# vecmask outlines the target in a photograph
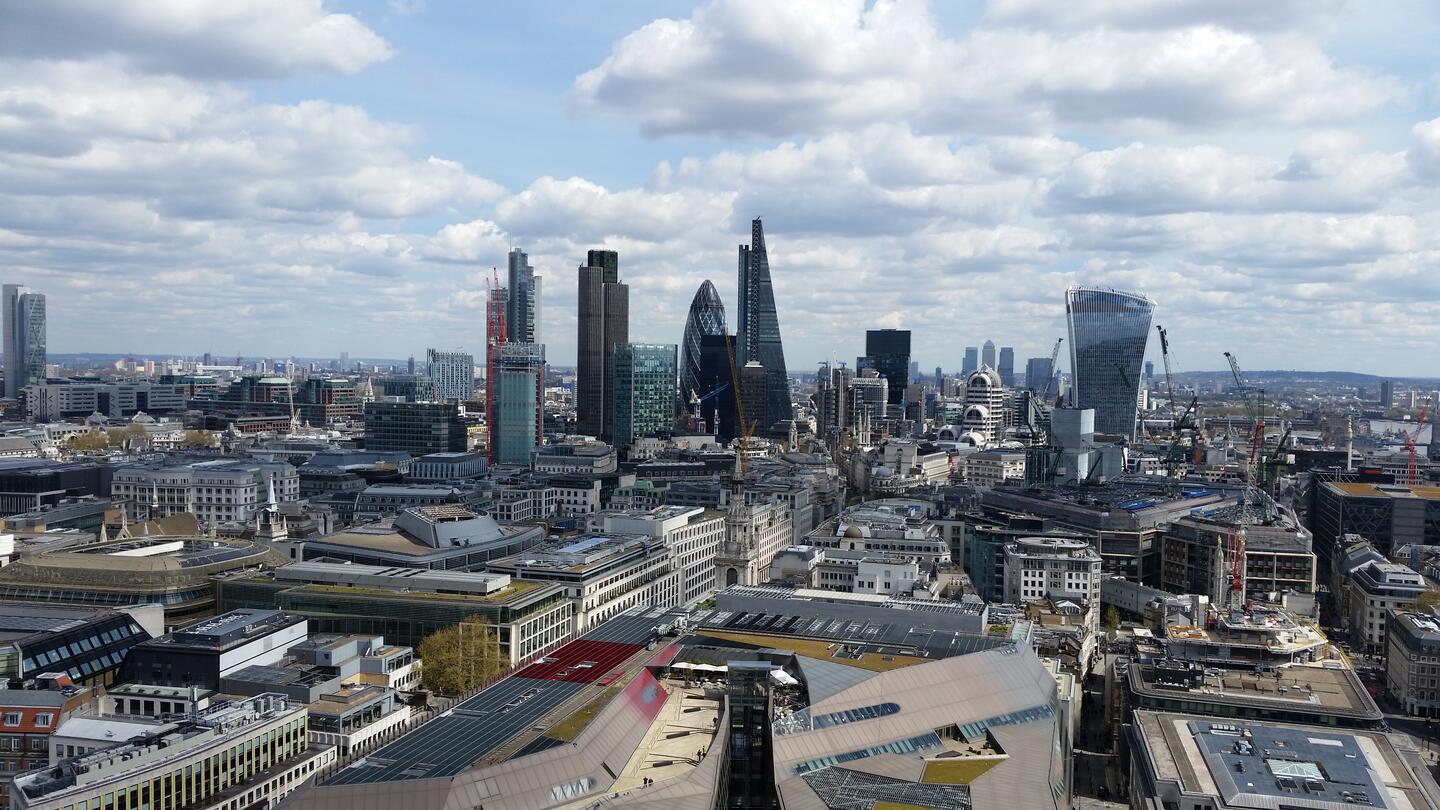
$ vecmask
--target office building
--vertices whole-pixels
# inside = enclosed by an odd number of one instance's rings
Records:
[[[87,417],[96,413],[112,418],[130,418],[141,412],[151,415],[182,413],[186,408],[186,386],[161,384],[142,380],[110,382],[83,382],[76,380],[46,380],[42,377],[24,388],[27,417],[35,421],[57,421]]]
[[[962,364],[961,375],[965,376],[979,369],[979,348],[972,346],[965,348],[964,359]]]
[[[3,352],[6,398],[17,399],[28,384],[45,381],[46,351],[46,296],[19,285],[5,284],[0,292],[3,297]]]
[[[739,271],[737,341],[737,364],[744,366],[754,361],[764,367],[767,379],[765,417],[757,429],[767,433],[775,423],[790,420],[792,416],[790,388],[762,223],[757,217],[752,221],[751,244],[739,246],[738,267]]]
[[[1027,537],[1005,546],[1005,601],[1014,604],[1046,599],[1072,601],[1097,615],[1100,602],[1101,557],[1088,541],[1050,537]]]
[[[1387,379],[1381,381],[1379,388],[1379,399],[1378,404],[1383,408],[1390,408],[1394,406],[1394,381]]]
[[[122,672],[122,679],[128,683],[164,686],[194,687],[212,692],[220,692],[222,680],[247,667],[275,664],[283,658],[290,647],[306,640],[309,630],[306,618],[277,610],[241,609],[228,612],[136,645],[131,649]]]
[[[218,581],[221,608],[277,609],[306,617],[313,632],[380,635],[402,646],[417,647],[429,634],[462,623],[478,625],[495,634],[502,654],[515,666],[570,640],[574,608],[563,584],[515,580],[505,573],[415,568],[392,565],[370,565],[315,560],[298,562],[268,571],[246,572]]]
[[[585,264],[578,269],[577,360],[574,392],[577,432],[612,443],[613,399],[611,390],[614,346],[629,343],[629,309],[628,286],[618,280],[618,254],[614,251],[590,250]]]
[[[716,575],[715,558],[726,536],[725,515],[719,511],[694,507],[662,506],[651,509],[602,512],[590,519],[590,525],[597,531],[654,537],[670,546],[675,564],[681,572],[680,604],[692,604],[713,594],[716,589]]]
[[[1433,719],[1440,718],[1440,692],[1435,683],[1435,662],[1440,659],[1440,619],[1433,610],[1395,609],[1389,612],[1387,619],[1385,666],[1386,670],[1386,692],[1407,714]]]
[[[11,807],[20,810],[73,810],[77,808],[151,808],[170,807],[233,808],[275,805],[321,769],[334,763],[337,755],[331,746],[311,746],[308,737],[308,714],[306,708],[274,693],[225,703],[176,722],[157,723],[133,739],[53,762],[50,767],[19,774],[10,786]]]
[[[675,415],[677,347],[673,344],[662,345],[625,343],[616,345],[613,362],[612,405],[613,423],[611,431],[616,449],[628,447],[635,439],[672,433],[674,429]]]
[[[998,359],[994,342],[990,340],[986,340],[982,346],[980,362],[982,368],[996,369],[998,365]]]
[[[1366,542],[1351,547],[1337,563],[1335,597],[1338,622],[1350,630],[1352,646],[1370,655],[1382,655],[1386,649],[1387,617],[1392,610],[1412,608],[1418,598],[1429,588],[1425,578],[1408,566],[1388,561]]]
[[[0,750],[0,810],[7,810],[10,806],[9,786],[15,774],[45,767],[49,764],[50,741],[57,730],[72,716],[91,714],[98,709],[100,689],[96,687],[75,687],[66,676],[42,679],[36,688],[0,690],[0,717],[4,718],[4,736],[7,741]]]
[[[887,382],[887,404],[893,407],[901,406],[905,389],[911,383],[911,334],[909,330],[884,329],[866,331],[866,363],[857,363],[857,367],[864,365],[877,371]]]
[[[263,462],[244,459],[223,459],[172,465],[163,463],[120,467],[115,471],[111,485],[112,497],[124,501],[129,519],[156,519],[180,513],[192,513],[203,527],[223,523],[250,523],[268,502],[272,494],[277,505],[299,500],[300,481],[296,469],[286,462]]]
[[[699,402],[702,408],[708,402],[713,413],[714,403],[709,401],[722,394],[714,386],[714,380],[704,374],[703,338],[725,334],[726,328],[724,305],[712,282],[707,278],[695,293],[689,308],[680,349],[680,405],[688,410],[693,402]],[[711,420],[708,424],[713,431],[715,423]]]
[[[541,277],[535,274],[534,268],[529,265],[528,254],[514,247],[508,255],[505,313],[507,339],[514,342],[542,344],[541,329]]]
[[[437,393],[434,380],[427,375],[417,374],[412,371],[404,374],[390,374],[379,377],[375,381],[386,398],[397,398],[407,403],[436,401]],[[285,388],[288,392],[290,382],[284,378],[271,378],[284,381]]]
[[[432,348],[427,350],[428,374],[434,385],[436,399],[440,401],[466,401],[472,398],[474,390],[474,357],[470,354],[458,351],[452,352],[443,352]]]
[[[497,464],[529,465],[534,451],[541,441],[543,425],[543,390],[545,359],[543,344],[522,342],[507,342],[497,345],[499,356],[495,365],[494,380],[487,381],[487,396],[491,398],[491,422],[488,426],[489,436],[489,460]]]
[[[523,553],[487,563],[487,570],[509,576],[512,582],[551,583],[566,586],[564,592],[573,606],[572,632],[576,637],[634,606],[674,607],[682,604],[683,574],[678,564],[680,555],[663,539],[654,536],[601,533],[585,533],[531,548]]]
[[[1005,387],[997,371],[987,366],[969,375],[966,382],[965,404],[961,424],[965,436],[971,436],[978,446],[985,446],[999,443],[1003,439],[1006,425]]]
[[[1073,386],[1073,407],[1095,410],[1095,429],[1096,433],[1134,438],[1140,373],[1151,326],[1154,302],[1142,295],[1106,289],[1076,287],[1066,291],[1066,306]]]
[[[115,610],[96,607],[15,602],[0,602],[0,680],[12,683],[32,683],[45,674],[62,674],[75,684],[110,684],[131,649],[163,631],[163,612],[158,605]]]
[[[732,361],[735,351],[735,335],[706,335],[701,338],[700,368],[698,378],[700,387],[712,392],[712,396],[701,401],[699,409],[699,418],[704,421],[707,431],[723,443],[729,443],[736,435],[736,382],[732,377]]]
[[[1154,363],[1155,362],[1147,360],[1144,364],[1144,374],[1147,380],[1153,380],[1155,374]]]
[[[425,402],[421,403],[372,401],[365,403],[364,409],[366,449],[385,452],[392,451],[408,452],[416,456],[442,452],[462,452],[468,449],[468,437],[466,427],[461,418],[458,404]]]
[[[1340,550],[1339,546],[1347,535],[1356,534],[1368,539],[1380,554],[1387,556],[1406,545],[1440,545],[1440,487],[1433,486],[1321,480],[1318,476],[1311,483],[1312,498],[1311,519],[1314,532],[1314,547],[1321,572],[1329,571]]]
[[[1014,356],[1014,349],[1011,347],[1001,347],[999,351],[998,362],[996,369],[999,374],[1004,385],[1011,388],[1015,387]]]
[[[1215,604],[1224,603],[1229,598],[1232,555],[1227,551],[1232,545],[1231,534],[1240,524],[1239,508],[1233,506],[1218,510],[1209,508],[1211,515],[1195,514],[1184,516],[1167,524],[1162,542],[1162,587],[1171,593],[1207,595]],[[1246,549],[1244,587],[1247,598],[1260,599],[1268,594],[1286,592],[1315,593],[1317,584],[1316,558],[1312,550],[1310,532],[1281,511],[1269,525],[1253,519],[1246,522]]]
[[[1049,389],[1053,392],[1053,388],[1050,383],[1054,372],[1049,358],[1031,358],[1027,360],[1025,376],[1025,388],[1038,393],[1042,393]]]
[[[517,553],[542,541],[546,533],[542,526],[503,526],[490,514],[479,514],[451,502],[406,507],[393,517],[382,518],[312,538],[287,540],[279,545],[291,560],[322,558],[376,566],[391,565],[425,569],[468,569],[478,567],[491,559]],[[438,487],[426,487],[448,494],[454,491]],[[537,517],[547,518],[553,510]]]
[[[1313,810],[1347,810],[1354,807],[1437,809],[1437,787],[1416,751],[1397,736],[1375,731],[1330,729],[1321,727],[1137,710],[1128,731],[1131,761],[1129,806],[1141,810],[1172,808],[1231,810],[1258,808],[1309,808]]]

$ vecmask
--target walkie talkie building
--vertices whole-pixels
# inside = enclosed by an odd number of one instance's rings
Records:
[[[1074,407],[1094,410],[1094,428],[1096,432],[1134,437],[1140,376],[1155,303],[1143,295],[1109,289],[1078,287],[1066,291],[1066,308],[1072,366]]]

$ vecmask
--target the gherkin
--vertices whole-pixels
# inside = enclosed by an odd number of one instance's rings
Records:
[[[690,305],[682,339],[679,378],[681,404],[688,408],[692,398],[703,398],[712,393],[711,386],[703,382],[701,376],[701,346],[703,337],[723,334],[725,329],[725,315],[724,304],[712,282],[707,278],[697,290]]]

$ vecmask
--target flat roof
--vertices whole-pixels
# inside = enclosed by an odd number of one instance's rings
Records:
[[[1410,498],[1420,498],[1428,500],[1440,500],[1440,486],[1431,486],[1350,482],[1325,482],[1326,485],[1338,489],[1347,495],[1365,497]]]
[[[306,621],[304,617],[275,610],[245,608],[234,610],[189,626],[160,637],[144,642],[140,646],[184,647],[220,651],[264,637],[281,630]]]
[[[1230,705],[1243,705],[1356,717],[1379,721],[1383,715],[1354,672],[1344,666],[1290,665],[1276,668],[1272,674],[1258,675],[1252,671],[1240,670],[1195,668],[1194,673],[1200,676],[1195,686],[1190,688],[1165,676],[1187,662],[1157,663],[1149,666],[1131,662],[1129,676],[1132,690],[1171,699],[1189,695],[1199,700]]]
[[[1134,729],[1142,750],[1135,753],[1157,781],[1178,782],[1185,793],[1221,798],[1223,807],[1258,807],[1301,806],[1323,810],[1367,806],[1386,808],[1424,808],[1437,806],[1431,794],[1435,783],[1423,786],[1388,734],[1376,732],[1154,712],[1139,710],[1134,713]]]
[[[325,784],[340,785],[451,777],[464,771],[526,730],[566,701],[598,683],[612,668],[589,668],[587,681],[564,680],[552,673],[532,678],[513,673],[393,742],[377,750],[337,773]],[[638,607],[629,609],[544,657],[562,660],[573,656],[570,650],[583,650],[597,643],[619,645],[632,653],[643,651],[645,642],[654,636],[655,627],[664,622],[668,610],[658,607]],[[522,671],[539,672],[529,667]]]

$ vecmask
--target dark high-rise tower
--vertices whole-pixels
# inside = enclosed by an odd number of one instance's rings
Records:
[[[888,381],[887,404],[894,406],[902,405],[906,387],[910,384],[911,360],[911,334],[909,330],[884,329],[866,331],[866,366],[874,369]]]
[[[512,342],[540,343],[540,292],[541,278],[535,274],[534,269],[529,263],[527,254],[517,248],[508,253],[508,264],[505,308],[507,337]]]
[[[983,344],[981,352],[981,364],[991,369],[997,369],[997,364],[996,347],[993,341],[987,340]]]
[[[612,414],[611,382],[615,345],[628,343],[628,286],[618,280],[618,256],[615,251],[590,250],[585,264],[578,269],[577,354],[575,397],[577,429],[580,433],[599,437],[606,441],[611,440]]]
[[[1143,295],[1098,288],[1071,288],[1065,293],[1075,408],[1094,409],[1094,431],[1099,433],[1134,437],[1140,374],[1151,325],[1154,303]]]
[[[792,418],[789,384],[761,219],[757,218],[752,221],[751,245],[739,247],[738,266],[739,273],[737,341],[738,363],[742,367],[755,361],[763,366],[767,374],[765,423],[757,428],[762,432],[777,422]]]
[[[694,295],[689,310],[680,347],[679,392],[681,406],[688,409],[692,397],[704,398],[713,391],[703,383],[701,372],[702,362],[702,341],[704,337],[723,334],[725,327],[725,314],[723,302],[711,281],[706,279]]]
[[[998,365],[996,369],[1000,375],[1003,383],[1008,387],[1015,387],[1014,360],[1014,349],[1011,347],[1001,347],[999,353]]]
[[[978,369],[979,365],[979,351],[978,347],[966,347],[961,372],[962,379]]]

